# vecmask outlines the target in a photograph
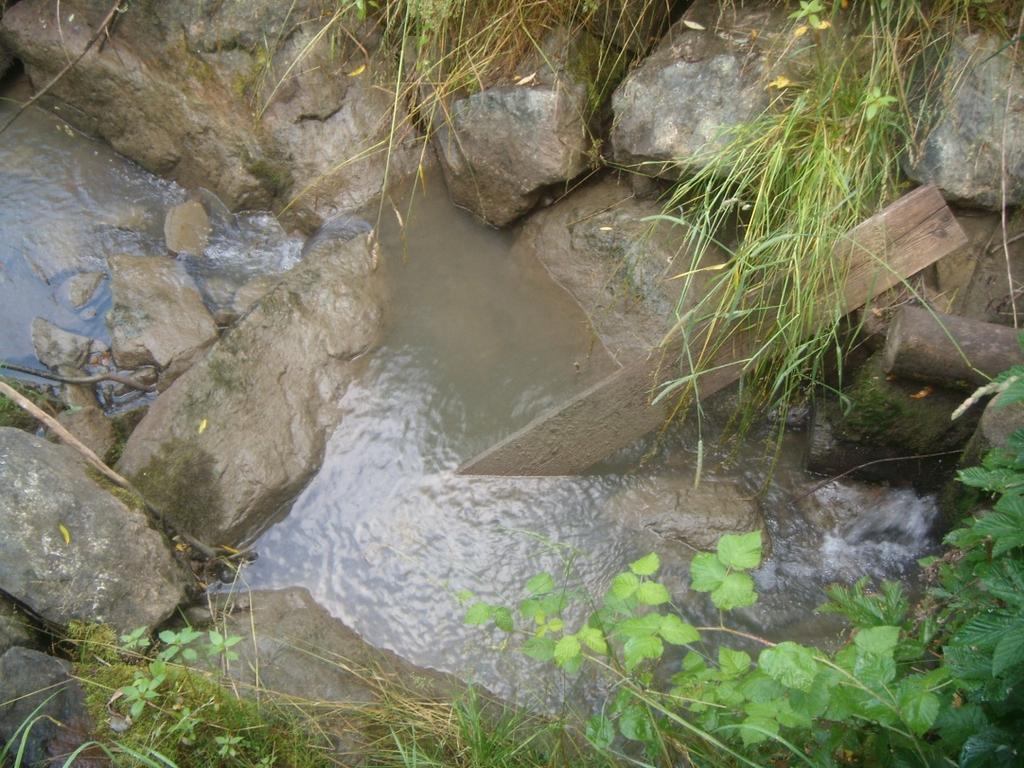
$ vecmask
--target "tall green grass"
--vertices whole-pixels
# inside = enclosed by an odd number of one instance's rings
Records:
[[[694,352],[693,370],[703,370],[731,333],[754,332],[759,344],[744,364],[745,418],[766,408],[781,408],[828,379],[829,371],[841,371],[850,336],[843,332],[843,292],[846,264],[834,255],[834,247],[847,232],[909,189],[901,175],[901,158],[913,149],[926,110],[938,95],[935,81],[956,24],[969,19],[973,4],[965,0],[869,0],[842,10],[838,1],[818,15],[818,28],[806,18],[795,18],[772,52],[785,76],[766,86],[775,94],[770,107],[756,119],[730,130],[725,147],[703,158],[703,167],[674,186],[665,208],[666,217],[678,225],[681,239],[692,248],[694,270],[712,244],[725,245],[730,256],[704,293],[685,314],[677,313],[675,328],[688,336],[707,323],[714,329],[709,341]],[[686,375],[668,381],[658,395],[688,402],[694,396],[694,376]]]

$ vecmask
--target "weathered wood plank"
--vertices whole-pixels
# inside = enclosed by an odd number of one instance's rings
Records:
[[[558,407],[545,411],[527,426],[466,463],[459,471],[465,474],[498,475],[575,475],[662,425],[670,414],[668,403],[651,404],[652,392],[662,382],[690,373],[676,364],[681,342],[653,351],[646,358],[619,370]],[[966,238],[938,191],[931,186],[914,190],[850,232],[836,248],[836,256],[849,262],[843,311],[850,311],[967,243]],[[706,397],[736,381],[758,344],[751,334],[733,333],[724,341],[716,339],[713,359],[696,381],[701,397]],[[706,327],[695,332],[689,347],[697,352],[714,330]]]

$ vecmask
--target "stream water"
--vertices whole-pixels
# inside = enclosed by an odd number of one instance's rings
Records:
[[[258,541],[259,559],[243,576],[251,587],[307,586],[319,602],[374,644],[394,650],[414,663],[446,670],[526,701],[549,703],[566,693],[539,689],[536,666],[516,653],[497,650],[501,637],[464,625],[456,591],[469,588],[482,600],[515,604],[527,577],[544,569],[558,574],[571,559],[573,580],[597,594],[630,561],[652,550],[663,556],[665,580],[677,605],[697,623],[713,617],[704,598],[686,591],[687,548],[623,524],[608,511],[617,495],[632,487],[656,491],[668,482],[692,482],[695,463],[692,432],[681,427],[645,465],[572,478],[473,478],[455,473],[460,463],[608,371],[611,364],[593,345],[583,313],[534,263],[513,260],[508,251],[512,235],[487,230],[450,205],[437,181],[408,208],[399,200],[406,227],[400,227],[389,204],[381,217],[380,238],[393,274],[394,306],[384,346],[361,362],[360,374],[343,399],[344,419],[329,441],[322,468],[284,519]],[[70,305],[66,281],[81,271],[106,271],[106,257],[119,251],[163,255],[162,215],[187,194],[40,112],[29,112],[0,141],[0,358],[37,365],[28,328],[39,315],[68,330],[107,339],[103,316],[110,302],[106,282],[82,308]],[[762,599],[735,620],[762,633],[824,639],[832,628],[813,614],[826,583],[861,576],[908,577],[929,546],[935,503],[908,490],[885,490],[866,500],[853,486],[832,486],[814,492],[820,503],[809,508],[805,498],[819,481],[802,471],[803,435],[788,434],[773,469],[762,434],[755,432],[737,452],[706,456],[704,482],[734,483],[748,496],[759,494],[774,552],[755,576]],[[267,215],[234,216],[215,217],[213,238],[205,256],[189,263],[210,299],[255,273],[284,270],[298,259],[302,240],[288,235]],[[10,111],[0,103],[0,121]]]

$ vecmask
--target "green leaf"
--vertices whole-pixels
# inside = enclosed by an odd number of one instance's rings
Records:
[[[526,640],[523,644],[521,650],[524,655],[541,662],[546,662],[554,659],[555,641],[551,638],[534,636]]]
[[[623,650],[626,669],[631,670],[646,659],[659,659],[664,651],[664,647],[660,639],[655,636],[642,636],[640,637],[633,637],[626,641]]]
[[[556,644],[553,652],[556,663],[560,665],[564,665],[579,656],[580,656],[582,648],[579,639],[574,635],[566,635],[559,640]]]
[[[643,637],[647,637],[652,636],[658,633],[662,625],[663,617],[657,613],[648,613],[643,616],[630,618],[624,620],[615,625],[614,632],[619,635],[626,638]]]
[[[467,589],[462,589],[455,593],[456,599],[460,605],[464,605],[473,599],[475,596],[473,592]]]
[[[514,629],[513,617],[509,609],[500,605],[494,609],[493,617],[496,625],[502,631],[511,633]]]
[[[810,690],[818,671],[818,666],[811,649],[787,640],[761,652],[758,662],[759,667],[772,678],[785,686],[806,692]]]
[[[716,554],[710,553],[699,553],[692,559],[690,567],[692,589],[699,592],[710,592],[721,585],[727,574],[726,566],[721,562]]]
[[[748,717],[741,723],[740,734],[741,738],[744,744],[748,746],[762,742],[779,733],[779,725],[777,721],[763,717]]]
[[[993,676],[999,676],[1014,667],[1024,663],[1024,624],[1019,619],[1017,625],[1002,637],[997,643],[993,652],[993,665],[992,672]]]
[[[584,626],[577,634],[582,643],[587,646],[590,650],[603,655],[608,653],[608,645],[603,633],[597,627]]]
[[[669,602],[671,598],[667,589],[661,584],[657,582],[645,582],[640,584],[636,592],[636,596],[641,604],[650,605],[660,605]]]
[[[697,642],[701,639],[698,631],[690,624],[683,621],[675,614],[665,614],[661,619],[658,634],[667,642],[674,645],[683,645]]]
[[[493,615],[493,609],[491,605],[483,602],[476,602],[467,611],[464,620],[464,624],[469,625],[483,625],[490,621]]]
[[[740,676],[750,668],[751,662],[751,657],[746,653],[742,651],[737,651],[721,645],[718,652],[719,669],[725,678],[732,678]]]
[[[631,740],[646,743],[650,743],[654,738],[654,729],[647,711],[639,705],[632,705],[623,709],[619,721],[619,728],[624,737]]]
[[[720,610],[728,610],[753,605],[757,600],[757,595],[754,589],[754,583],[750,576],[745,573],[734,572],[726,575],[719,586],[713,590],[711,594],[712,601]]]
[[[717,547],[718,557],[723,564],[731,568],[743,570],[755,568],[760,564],[762,555],[762,537],[760,531],[754,531],[749,533],[740,535],[734,534],[726,534],[719,539]]]
[[[617,600],[624,600],[630,597],[636,592],[640,582],[639,578],[634,574],[630,572],[625,572],[617,575],[613,578],[610,588],[611,593]]]
[[[630,564],[629,568],[635,574],[639,576],[651,576],[657,572],[660,568],[660,557],[655,553],[651,553]]]
[[[929,690],[927,684],[917,677],[908,677],[900,682],[897,692],[897,704],[901,717],[913,733],[920,736],[927,732],[933,725],[939,713],[941,703],[939,698]]]
[[[595,715],[588,719],[585,734],[587,739],[596,749],[601,750],[607,749],[612,745],[615,735],[614,725],[610,720],[602,715]]]
[[[854,643],[857,648],[865,652],[881,656],[891,656],[897,645],[900,631],[899,627],[891,626],[881,626],[872,628],[859,630],[854,638]]]
[[[528,580],[526,584],[526,588],[529,594],[536,596],[550,592],[555,589],[555,582],[552,576],[548,572],[543,572],[535,575]]]

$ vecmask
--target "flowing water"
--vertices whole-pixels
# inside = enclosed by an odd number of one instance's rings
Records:
[[[502,637],[463,625],[458,590],[471,589],[480,599],[511,604],[521,597],[525,578],[544,569],[559,575],[570,561],[573,581],[596,593],[629,562],[651,550],[659,552],[675,603],[697,623],[714,618],[704,598],[686,591],[689,549],[623,524],[609,512],[614,499],[628,488],[651,489],[693,480],[694,434],[682,427],[643,467],[624,460],[597,474],[573,478],[491,478],[459,476],[457,465],[610,370],[610,361],[594,346],[582,313],[536,264],[510,256],[511,235],[487,230],[450,205],[437,182],[408,209],[402,204],[405,229],[387,206],[378,232],[393,275],[393,311],[383,347],[359,362],[361,373],[344,397],[344,419],[330,440],[322,468],[284,520],[260,538],[259,559],[244,575],[251,587],[307,586],[318,601],[374,644],[391,649],[415,663],[453,672],[504,694],[519,693],[543,704],[565,694],[538,689],[536,667],[517,654],[497,649]],[[103,316],[110,302],[106,281],[83,308],[69,303],[66,282],[80,271],[106,272],[106,256],[122,251],[166,256],[161,233],[164,211],[186,198],[186,191],[143,170],[43,113],[30,111],[0,141],[0,358],[36,364],[29,331],[33,317],[42,316],[66,329],[106,340]],[[736,617],[739,624],[759,632],[823,640],[830,629],[813,614],[826,583],[861,576],[910,577],[916,558],[928,551],[935,504],[907,490],[864,491],[851,485],[820,488],[802,470],[803,434],[788,434],[772,473],[762,434],[756,433],[736,453],[705,457],[705,481],[735,483],[748,497],[759,494],[774,552],[755,576],[762,600]],[[185,260],[213,304],[253,275],[284,270],[300,257],[301,239],[288,235],[266,214],[234,216],[213,206],[213,234],[204,255]],[[626,455],[644,455],[644,445]]]

